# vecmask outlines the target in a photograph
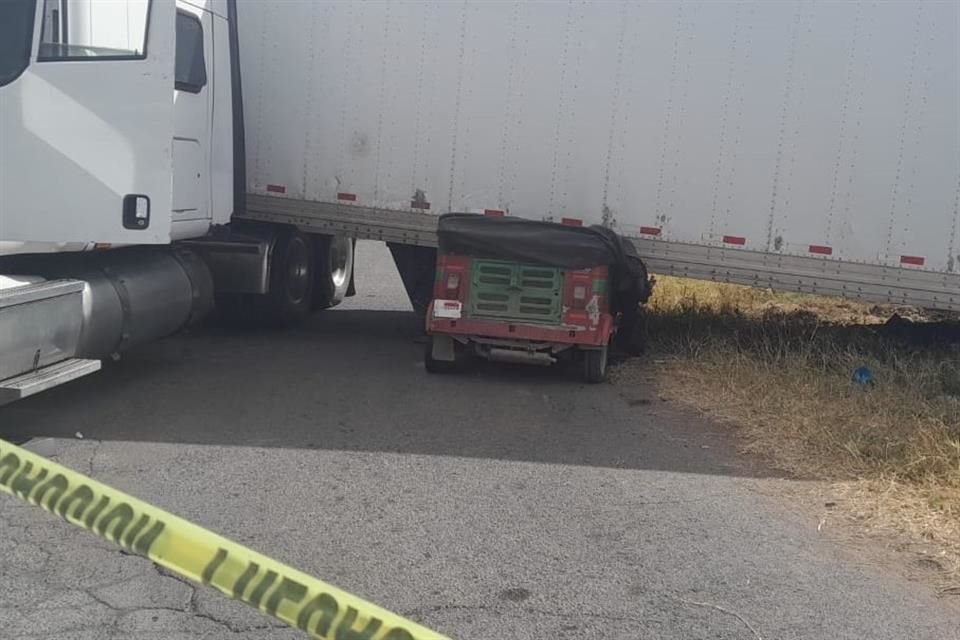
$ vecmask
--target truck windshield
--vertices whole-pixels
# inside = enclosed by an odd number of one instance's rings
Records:
[[[18,77],[29,63],[35,11],[35,0],[0,0],[0,86],[4,86]]]

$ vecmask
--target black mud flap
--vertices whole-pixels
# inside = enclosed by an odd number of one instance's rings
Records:
[[[449,336],[437,335],[433,335],[431,342],[431,350],[433,359],[439,361],[452,363],[456,361],[456,352],[453,338]]]
[[[387,243],[401,278],[409,299],[416,313],[423,317],[432,298],[436,267],[437,252],[435,248],[391,243]]]
[[[350,279],[347,290],[344,297],[354,297],[357,293],[355,284],[356,262],[356,258],[355,254],[356,250],[356,241],[354,241],[352,250],[353,252],[353,258],[352,263],[355,267],[351,269]]]

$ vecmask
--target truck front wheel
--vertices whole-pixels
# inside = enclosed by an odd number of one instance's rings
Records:
[[[341,302],[348,292],[352,278],[354,262],[354,243],[351,238],[340,235],[316,235],[314,244],[315,252],[316,275],[314,280],[313,309],[323,309],[335,306]]]

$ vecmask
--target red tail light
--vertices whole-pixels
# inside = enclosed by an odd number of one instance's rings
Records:
[[[461,278],[461,273],[458,271],[448,270],[446,271],[445,292],[445,298],[450,299],[459,299]]]
[[[586,286],[582,285],[576,285],[573,289],[573,304],[579,308],[583,308],[586,303]]]
[[[563,302],[565,312],[563,317],[565,325],[582,328],[595,327],[601,322],[603,314],[609,313],[607,299],[608,271],[606,266],[599,266],[594,268],[567,272],[565,276]]]
[[[593,275],[589,271],[585,273],[581,272],[574,272],[568,273],[566,277],[564,302],[570,309],[581,310],[585,309],[587,304],[592,296]]]
[[[469,258],[458,256],[439,256],[437,263],[437,275],[434,288],[434,295],[435,299],[452,300],[465,300],[470,262]]]

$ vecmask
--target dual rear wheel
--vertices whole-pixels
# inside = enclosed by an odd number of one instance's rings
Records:
[[[354,244],[352,239],[342,236],[306,234],[294,229],[285,232],[275,241],[270,258],[268,292],[264,294],[226,294],[218,296],[217,303],[221,317],[225,320],[251,325],[282,327],[296,326],[303,322],[311,311],[333,307],[341,302],[347,294],[352,280],[354,256]]]

